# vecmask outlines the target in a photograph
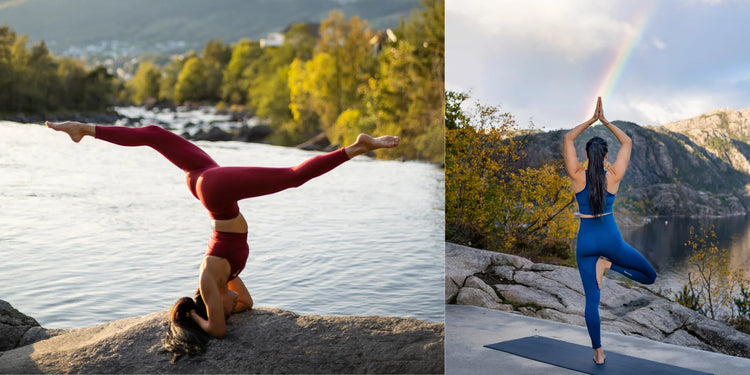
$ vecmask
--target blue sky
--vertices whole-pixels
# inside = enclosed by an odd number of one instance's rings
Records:
[[[714,109],[742,109],[750,107],[750,1],[736,0],[647,0],[526,0],[446,0],[446,90],[469,91],[473,99],[486,104],[497,105],[514,115],[519,123],[525,125],[531,120],[538,129],[570,129],[590,117],[604,76],[618,52],[629,40],[637,40],[610,95],[603,97],[605,114],[609,120],[627,120],[643,125],[659,125],[696,116]]]

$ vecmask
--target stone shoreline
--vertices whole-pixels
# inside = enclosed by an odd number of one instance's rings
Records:
[[[34,320],[20,313],[4,301],[0,301],[0,333],[10,341],[16,341],[15,348],[0,353],[0,373],[442,373],[444,369],[444,324],[430,323],[411,318],[298,315],[284,310],[261,308],[233,315],[228,321],[228,336],[223,339],[211,339],[204,355],[182,358],[171,364],[172,355],[163,351],[161,341],[168,327],[166,311],[111,322],[92,327],[68,330],[44,330]],[[9,338],[12,331],[21,337]]]
[[[528,316],[585,326],[584,314],[585,298],[577,268],[536,263],[522,257],[446,243],[445,270],[445,303],[478,306],[497,310],[513,312]],[[736,356],[750,358],[750,336],[720,322],[708,318],[695,311],[673,302],[642,286],[634,285],[605,277],[601,293],[600,314],[602,330],[628,335],[634,335],[657,341]]]

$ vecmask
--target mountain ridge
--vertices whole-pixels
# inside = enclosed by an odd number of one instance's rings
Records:
[[[211,2],[196,0],[162,0],[155,2],[147,0],[131,0],[126,2],[94,0],[11,0],[0,2],[0,25],[7,24],[19,33],[27,34],[31,41],[44,40],[55,54],[61,54],[70,47],[82,47],[112,40],[123,41],[142,47],[177,41],[186,41],[185,50],[199,49],[210,39],[222,38],[225,43],[231,43],[243,38],[259,39],[272,32],[279,32],[291,23],[311,22],[317,23],[326,18],[331,10],[340,9],[348,18],[356,15],[365,20],[375,29],[390,28],[397,26],[402,16],[407,19],[412,10],[419,7],[419,0],[384,0],[380,1],[352,0],[348,1],[332,0],[307,1],[303,0],[218,0]]]
[[[750,211],[750,128],[750,108],[742,110],[714,110],[698,116],[657,127],[652,126],[646,127],[627,121],[612,121],[634,140],[630,164],[619,188],[615,209],[626,217],[634,215],[644,218],[660,216],[671,217],[689,217],[745,215]],[[520,162],[521,166],[537,167],[545,163],[561,159],[562,149],[562,138],[567,129],[527,135],[526,150],[534,150]],[[593,136],[599,136],[607,140],[609,145],[609,162],[614,163],[620,144],[605,126],[592,126],[584,131],[576,140],[575,144],[579,161],[585,162],[585,142]],[[640,224],[635,221],[624,224]]]

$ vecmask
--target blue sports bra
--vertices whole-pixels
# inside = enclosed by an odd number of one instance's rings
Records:
[[[583,190],[575,194],[576,200],[578,204],[580,214],[588,215],[592,215],[591,208],[589,203],[588,194],[589,188],[588,181],[586,181],[586,185]],[[602,214],[608,214],[613,212],[613,204],[617,194],[613,194],[606,190],[605,186],[604,201],[604,205]]]

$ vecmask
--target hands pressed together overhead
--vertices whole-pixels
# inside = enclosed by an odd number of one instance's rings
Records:
[[[597,121],[598,120],[602,122],[602,123],[606,123],[608,122],[604,116],[603,111],[603,107],[601,97],[598,97],[595,111],[592,117],[589,121],[592,123]]]

